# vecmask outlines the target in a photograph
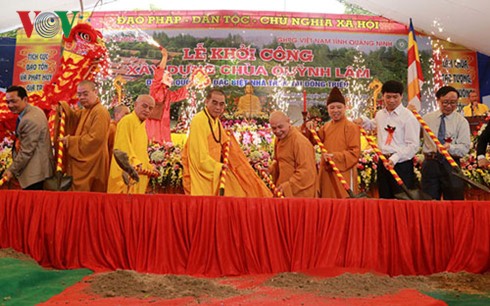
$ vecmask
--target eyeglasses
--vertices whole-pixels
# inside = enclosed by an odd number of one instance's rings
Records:
[[[442,100],[441,103],[442,101],[442,105],[447,106],[455,106],[459,103],[458,102],[457,100]]]

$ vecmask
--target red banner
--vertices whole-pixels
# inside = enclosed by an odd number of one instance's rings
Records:
[[[221,28],[245,28],[276,30],[316,30],[358,32],[402,34],[406,34],[406,26],[382,17],[374,16],[325,14],[309,13],[269,12],[245,11],[139,11],[121,12],[95,12],[92,17],[94,27],[117,29],[136,27],[142,29],[175,28],[200,28],[206,27]]]

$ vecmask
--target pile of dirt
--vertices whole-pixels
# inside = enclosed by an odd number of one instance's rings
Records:
[[[396,293],[403,289],[415,289],[422,292],[445,291],[451,291],[457,293],[477,294],[490,296],[490,273],[479,275],[462,272],[458,273],[441,273],[428,276],[401,276],[393,277],[371,274],[352,274],[348,273],[335,277],[322,278],[309,276],[301,273],[282,273],[274,276],[258,286],[246,290],[236,289],[227,285],[222,285],[218,282],[227,280],[230,278],[213,279],[199,278],[181,275],[168,275],[142,274],[131,271],[118,271],[94,275],[90,288],[92,292],[104,297],[111,297],[118,296],[143,298],[148,297],[159,297],[167,299],[189,297],[200,298],[198,297],[221,298],[248,294],[260,287],[272,287],[284,289],[294,292],[306,292],[321,296],[341,298],[376,296]]]
[[[268,278],[260,277],[266,281],[256,283],[245,289],[239,289],[232,286],[233,282],[238,277],[208,278],[201,278],[182,275],[166,275],[138,273],[133,271],[119,270],[112,272],[95,274],[85,281],[91,284],[86,290],[103,297],[126,297],[147,298],[151,297],[169,299],[192,297],[199,301],[202,297],[213,298],[225,298],[251,294],[265,287],[282,289],[295,293],[309,293],[319,296],[342,298],[374,296],[379,296],[396,293],[404,289],[413,289],[423,292],[445,291],[452,292],[457,296],[461,294],[475,294],[490,297],[490,273],[480,274],[473,274],[464,272],[454,273],[440,273],[427,276],[400,276],[392,277],[368,273],[364,274],[355,274],[347,273],[334,277],[324,277],[312,276],[300,273],[281,273]],[[28,256],[11,249],[0,249],[0,257],[10,257],[22,260],[33,260]],[[241,278],[253,277],[255,276],[242,276]]]
[[[18,252],[11,248],[0,248],[0,258],[12,258],[21,260],[26,261],[35,261],[28,255],[24,254],[20,252]]]
[[[291,290],[308,292],[331,297],[339,297],[343,298],[373,296],[392,294],[404,289],[415,289],[422,292],[440,291],[451,291],[457,293],[477,294],[490,296],[490,273],[482,274],[472,274],[464,272],[454,273],[449,273],[445,272],[426,276],[400,276],[392,277],[368,273],[364,274],[354,274],[346,273],[336,277],[322,278],[315,277],[315,278],[299,273],[283,273],[276,275],[267,281],[262,285],[281,288],[287,288]]]
[[[90,291],[104,297],[117,297],[115,296],[144,298],[149,297],[157,297],[169,299],[184,297],[192,297],[196,298],[204,296],[218,298],[224,298],[246,293],[230,286],[218,284],[210,279],[199,278],[182,275],[169,275],[147,274],[138,273],[133,271],[120,270],[113,272],[96,274],[89,282],[91,282]]]

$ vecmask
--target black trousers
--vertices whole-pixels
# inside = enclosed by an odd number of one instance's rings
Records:
[[[396,182],[392,175],[384,166],[380,159],[378,163],[377,174],[377,182],[379,194],[379,198],[390,199],[394,199],[396,193],[403,193],[403,191]],[[413,161],[409,160],[404,162],[395,164],[394,169],[402,180],[408,189],[415,189],[415,177]]]
[[[433,199],[440,200],[441,196],[446,200],[464,200],[464,196],[465,182],[461,179],[451,174],[452,168],[446,159],[441,156],[441,157],[433,159],[425,159],[422,165],[422,191],[430,195]],[[459,166],[459,161],[455,159],[458,164]]]
[[[44,180],[39,182],[38,182],[30,185],[25,188],[22,189],[24,190],[41,190],[45,189],[43,187]]]

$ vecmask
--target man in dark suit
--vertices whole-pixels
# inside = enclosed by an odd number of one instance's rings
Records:
[[[16,134],[17,138],[13,150],[13,161],[10,167],[5,171],[4,176],[9,180],[13,177],[17,178],[22,188],[26,190],[42,190],[44,180],[52,175],[53,165],[53,161],[47,119],[45,114],[40,108],[28,104],[28,98],[26,90],[20,86],[10,86],[6,92],[6,99],[8,107],[12,113],[18,114],[16,129]]]

